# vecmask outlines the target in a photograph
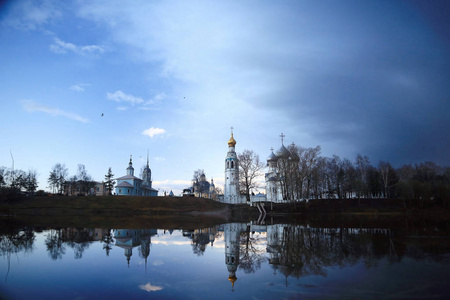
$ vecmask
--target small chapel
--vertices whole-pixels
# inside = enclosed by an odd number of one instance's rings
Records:
[[[134,170],[132,162],[132,158],[130,155],[130,159],[126,175],[118,178],[116,178],[117,184],[115,187],[115,195],[152,196],[158,196],[158,190],[152,188],[151,171],[149,165],[149,160],[147,154],[147,163],[143,171],[142,179],[138,177],[134,176]]]

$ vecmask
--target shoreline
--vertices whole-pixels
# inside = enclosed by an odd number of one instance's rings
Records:
[[[244,204],[235,205],[222,203],[208,199],[191,197],[149,197],[127,196],[48,196],[40,197],[36,196],[22,199],[11,202],[0,201],[0,220],[8,220],[25,224],[45,226],[102,227],[115,227],[119,226],[136,228],[141,227],[193,228],[206,227],[233,222],[254,222],[260,218],[260,214],[257,208]],[[403,208],[403,201],[396,201],[373,199],[349,199],[345,201],[336,199],[329,199],[291,204],[266,204],[265,222],[309,223],[334,227],[344,226],[373,226],[382,223],[390,224],[400,222],[406,218],[436,221],[448,221],[450,216],[450,208],[430,207],[423,209],[419,209],[415,207],[408,209]]]

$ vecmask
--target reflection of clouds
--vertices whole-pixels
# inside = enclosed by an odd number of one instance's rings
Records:
[[[139,285],[139,288],[142,290],[149,292],[158,291],[163,289],[163,287],[159,286],[154,286],[150,284],[150,282],[146,283],[148,284],[143,285]]]
[[[160,260],[155,260],[157,261],[154,261],[153,260],[152,265],[157,266],[163,265],[164,263],[164,262]]]
[[[165,245],[189,245],[192,243],[189,240],[185,241],[154,241],[152,238],[152,244]]]

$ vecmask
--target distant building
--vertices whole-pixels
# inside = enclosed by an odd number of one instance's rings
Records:
[[[77,180],[79,181],[66,181],[64,185],[64,194],[68,196],[93,196],[91,195],[98,196],[102,196],[106,195],[106,191],[105,182],[87,181]]]
[[[97,196],[103,196],[108,195],[108,191],[107,191],[105,182],[96,182],[95,185],[94,190],[94,194]]]
[[[116,195],[122,195],[145,196],[157,196],[158,192],[156,189],[152,188],[151,171],[149,167],[149,162],[147,156],[147,164],[143,171],[143,179],[134,176],[134,169],[132,165],[132,159],[130,156],[130,160],[126,175],[120,178],[116,178],[117,184],[115,187],[115,191]]]
[[[211,179],[211,184],[210,182],[206,180],[206,178],[205,174],[201,174],[200,176],[201,177],[194,180],[191,187],[183,190],[183,194],[188,195],[192,195],[196,197],[198,197],[210,199],[217,200],[217,195],[213,179]]]

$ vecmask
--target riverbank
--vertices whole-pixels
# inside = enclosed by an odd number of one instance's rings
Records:
[[[134,227],[139,228],[143,226],[150,229],[154,225],[162,226],[168,228],[190,227],[194,228],[200,224],[211,226],[231,222],[249,222],[257,212],[256,208],[252,209],[246,205],[229,205],[208,199],[191,197],[155,197],[123,196],[82,196],[78,197],[58,196],[37,196],[19,199],[13,202],[0,202],[0,216],[11,218],[18,222],[43,226],[87,226],[94,227],[123,226],[127,228]]]
[[[198,228],[199,224],[206,227],[232,222],[248,222],[260,219],[258,208],[245,205],[230,205],[204,198],[186,197],[91,196],[70,197],[66,196],[36,196],[22,198],[12,202],[0,201],[0,217],[11,219],[24,224],[46,226],[98,227],[151,228],[155,227],[174,228]],[[402,222],[403,217],[433,220],[448,220],[450,216],[450,209],[434,206],[429,203],[426,208],[418,208],[402,200],[392,199],[321,199],[307,202],[276,204],[265,203],[264,207],[266,211],[265,221],[269,222],[306,223],[317,223],[324,226],[338,227],[343,224],[354,226],[363,225],[367,228],[370,224],[383,223]]]

